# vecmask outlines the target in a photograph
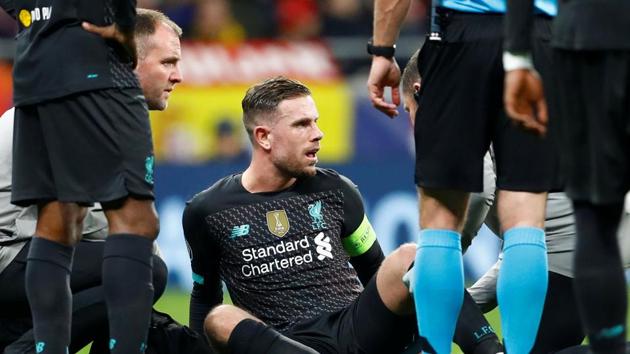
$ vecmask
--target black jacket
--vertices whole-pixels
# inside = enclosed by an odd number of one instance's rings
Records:
[[[552,45],[556,48],[576,50],[583,50],[630,49],[630,1],[624,0],[559,0],[558,15],[554,21]],[[531,51],[531,34],[533,11],[533,0],[507,0],[505,49],[514,53]]]

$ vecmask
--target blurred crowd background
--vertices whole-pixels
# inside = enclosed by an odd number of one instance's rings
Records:
[[[138,7],[155,9],[163,11],[184,29],[184,38],[198,40],[216,41],[228,44],[234,44],[245,40],[274,38],[278,39],[297,40],[314,39],[333,36],[371,36],[372,0],[137,0]],[[426,0],[413,2],[402,34],[423,34],[426,6]],[[3,13],[0,19],[0,35],[4,37],[12,37],[15,31],[14,21]]]

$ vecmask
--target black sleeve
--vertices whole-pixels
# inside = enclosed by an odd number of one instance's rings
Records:
[[[342,231],[342,239],[348,238],[352,235],[361,227],[366,227],[365,222],[369,228],[368,232],[374,237],[374,241],[368,249],[356,255],[346,250],[350,255],[350,262],[356,271],[360,281],[365,286],[376,273],[385,257],[383,252],[371,226],[365,215],[363,201],[357,186],[345,176],[340,176],[342,180],[344,197],[344,223]]]
[[[207,225],[204,219],[204,214],[196,203],[193,202],[188,205],[184,211],[183,220],[184,235],[189,249],[191,260],[191,264],[193,275],[193,288],[191,293],[189,313],[190,317],[189,322],[191,328],[201,334],[203,334],[203,323],[206,316],[211,309],[222,302],[223,296],[222,287],[219,275],[218,258],[211,237],[207,231]]]
[[[14,0],[0,0],[0,7],[11,16],[15,18],[15,7]]]
[[[132,33],[134,29],[135,24],[136,12],[136,0],[113,0],[115,22],[123,33]]]
[[[504,50],[514,53],[518,53],[531,52],[532,42],[532,32],[534,12],[534,0],[507,0],[507,9],[505,21],[505,37]]]

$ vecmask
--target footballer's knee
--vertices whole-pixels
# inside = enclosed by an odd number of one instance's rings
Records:
[[[256,319],[255,317],[243,310],[233,305],[222,304],[212,309],[206,317],[204,321],[204,331],[206,336],[214,348],[220,351],[224,351],[226,348],[233,331],[238,324],[245,319]]]
[[[389,273],[394,277],[400,274],[400,279],[407,271],[415,258],[417,247],[416,243],[405,243],[392,252],[383,262],[381,268]]]
[[[420,214],[420,220],[421,228],[426,229],[443,229],[456,231],[461,233],[464,223],[469,201],[469,193],[458,191],[423,188],[419,188]]]
[[[153,201],[149,199],[139,199],[132,197],[127,198],[111,203],[103,204],[108,221],[110,230],[110,234],[132,234],[148,238],[154,240],[159,232],[159,219]]]
[[[504,232],[515,227],[530,227],[543,228],[544,226],[546,209],[547,193],[537,193],[509,191],[501,190],[498,194],[498,214],[501,226],[501,231]]]
[[[408,289],[403,283],[402,278],[414,261],[416,252],[416,244],[408,243],[401,246],[391,253],[383,262],[377,274],[376,280],[378,293],[386,307],[391,311],[400,315],[405,315],[413,312],[413,301]]]
[[[47,240],[71,246],[75,245],[81,238],[83,226],[83,221],[87,212],[87,208],[74,203],[64,203],[56,201],[52,201],[38,206],[38,217],[36,229],[36,235]]]

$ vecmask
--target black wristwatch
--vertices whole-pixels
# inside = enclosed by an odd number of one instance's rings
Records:
[[[373,41],[369,40],[367,43],[367,53],[371,55],[384,57],[387,58],[391,58],[393,57],[395,53],[396,46],[395,44],[391,46],[377,46],[373,45]]]

